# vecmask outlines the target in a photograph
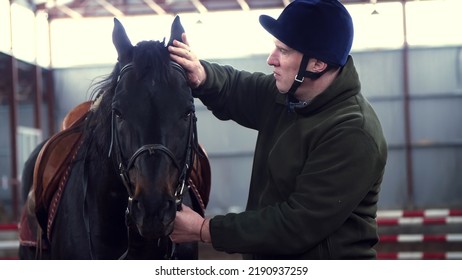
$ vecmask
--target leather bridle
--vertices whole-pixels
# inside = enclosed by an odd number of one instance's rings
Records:
[[[113,149],[115,154],[115,159],[120,177],[129,195],[127,209],[127,214],[130,213],[133,199],[132,185],[130,179],[129,172],[134,166],[137,159],[141,156],[146,154],[150,156],[158,152],[167,156],[179,172],[176,189],[174,195],[177,209],[180,211],[184,193],[187,187],[186,185],[188,181],[192,168],[193,162],[193,149],[198,146],[197,137],[196,117],[193,110],[188,116],[189,120],[189,129],[187,147],[185,157],[183,161],[183,165],[180,165],[172,151],[169,148],[162,144],[150,144],[144,145],[134,152],[133,154],[125,164],[123,160],[119,136],[116,130],[115,110],[112,111],[111,128],[111,141],[109,153],[110,157]],[[134,67],[132,63],[129,63],[121,69],[117,82],[119,82],[123,75],[129,71]],[[185,76],[184,70],[177,63],[171,62],[174,69],[181,72]]]

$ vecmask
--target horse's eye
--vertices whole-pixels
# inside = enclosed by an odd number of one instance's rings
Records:
[[[117,109],[113,109],[113,111],[114,115],[118,118],[122,118],[122,116],[121,112]]]
[[[184,120],[189,120],[189,119],[191,116],[193,112],[191,111],[187,112],[184,116]]]

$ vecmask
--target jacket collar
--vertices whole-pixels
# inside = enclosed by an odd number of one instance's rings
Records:
[[[353,59],[349,55],[347,62],[331,85],[324,91],[317,96],[306,106],[298,108],[294,108],[295,113],[302,115],[309,115],[320,110],[326,106],[334,104],[344,100],[359,93],[361,88],[358,74],[354,65]],[[276,98],[276,102],[285,106],[287,106],[287,94],[277,94]]]

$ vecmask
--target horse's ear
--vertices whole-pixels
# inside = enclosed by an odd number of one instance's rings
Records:
[[[174,20],[172,24],[171,29],[170,39],[168,43],[168,47],[169,46],[173,44],[173,40],[177,40],[178,41],[183,42],[182,37],[182,33],[186,32],[185,31],[180,21],[180,17],[177,15]]]
[[[122,24],[121,23],[118,19],[114,18],[114,26],[112,36],[112,40],[118,54],[118,61],[121,62],[128,63],[128,60],[131,54],[133,47],[133,46],[130,41]]]

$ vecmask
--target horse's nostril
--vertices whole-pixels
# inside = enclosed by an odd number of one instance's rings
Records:
[[[140,206],[139,201],[140,200],[134,199],[131,201],[132,206],[137,207],[139,207]]]
[[[131,200],[131,205],[128,207],[133,211],[134,211],[138,213],[143,212],[142,205],[143,207],[142,203],[138,202],[140,201],[136,199],[132,199],[134,200]]]
[[[161,208],[159,212],[161,219],[166,220],[170,220],[174,218],[175,210],[174,204],[175,206],[175,204],[173,200],[167,200],[163,202]]]
[[[162,210],[164,212],[168,212],[174,205],[173,206],[174,202],[173,200],[167,200],[166,202],[165,200]]]

